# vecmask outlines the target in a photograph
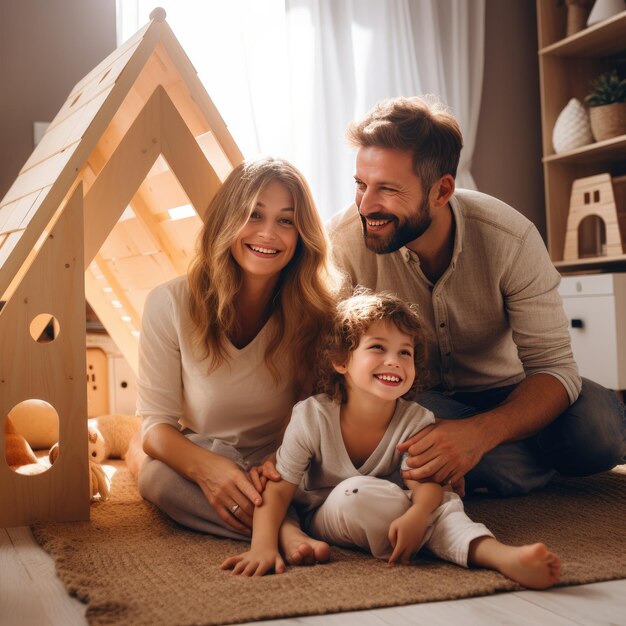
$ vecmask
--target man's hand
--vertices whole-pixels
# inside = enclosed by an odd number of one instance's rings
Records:
[[[397,445],[398,451],[410,453],[405,464],[414,469],[402,471],[403,478],[421,481],[427,480],[443,484],[448,483],[457,484],[467,472],[477,465],[488,449],[485,445],[485,438],[475,418],[454,420],[440,420],[435,424],[427,427],[406,441]]]

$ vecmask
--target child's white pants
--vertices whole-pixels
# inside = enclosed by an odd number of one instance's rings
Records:
[[[335,487],[326,500],[314,513],[308,526],[309,532],[318,538],[333,544],[349,547],[356,546],[369,551],[377,558],[388,559],[393,549],[388,539],[389,525],[411,507],[410,491],[406,491],[390,481],[368,476],[356,476],[345,480]],[[424,546],[438,557],[466,567],[470,542],[476,538],[493,535],[483,524],[474,522],[465,514],[462,502],[456,493],[444,492],[442,504],[431,514],[425,536],[420,547]]]

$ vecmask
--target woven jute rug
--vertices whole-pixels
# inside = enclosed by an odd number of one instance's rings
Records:
[[[111,500],[92,505],[90,522],[68,523],[37,523],[32,529],[37,540],[53,556],[58,574],[70,594],[87,604],[86,616],[91,625],[215,625],[291,616],[328,613],[491,594],[520,589],[516,584],[493,571],[463,568],[421,556],[415,565],[391,567],[360,552],[333,548],[331,563],[309,567],[290,567],[285,574],[252,579],[232,576],[218,568],[223,559],[242,550],[244,544],[229,540],[221,540],[186,530],[165,518],[154,507],[139,498],[134,482],[123,464],[118,464],[113,480]],[[508,499],[474,497],[466,499],[466,510],[473,519],[484,523],[502,540],[516,545],[541,540],[561,555],[563,565],[562,586],[626,577],[625,523],[626,517],[626,465],[615,471],[582,479],[559,479],[539,493]]]

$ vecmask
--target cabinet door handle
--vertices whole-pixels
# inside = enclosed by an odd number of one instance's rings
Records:
[[[574,318],[575,319],[571,319],[571,327],[574,328],[583,328],[584,326],[584,322],[582,319],[578,319]]]

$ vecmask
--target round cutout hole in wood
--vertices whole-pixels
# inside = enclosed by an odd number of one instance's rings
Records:
[[[39,399],[28,399],[17,404],[10,410],[4,424],[5,434],[5,459],[10,468],[17,473],[25,475],[35,475],[47,471],[50,467],[49,451],[59,440],[59,418],[56,409],[46,401]]]
[[[60,325],[58,321],[52,314],[43,313],[38,315],[31,321],[29,329],[30,334],[33,340],[42,344],[49,343],[57,339],[60,333]]]

